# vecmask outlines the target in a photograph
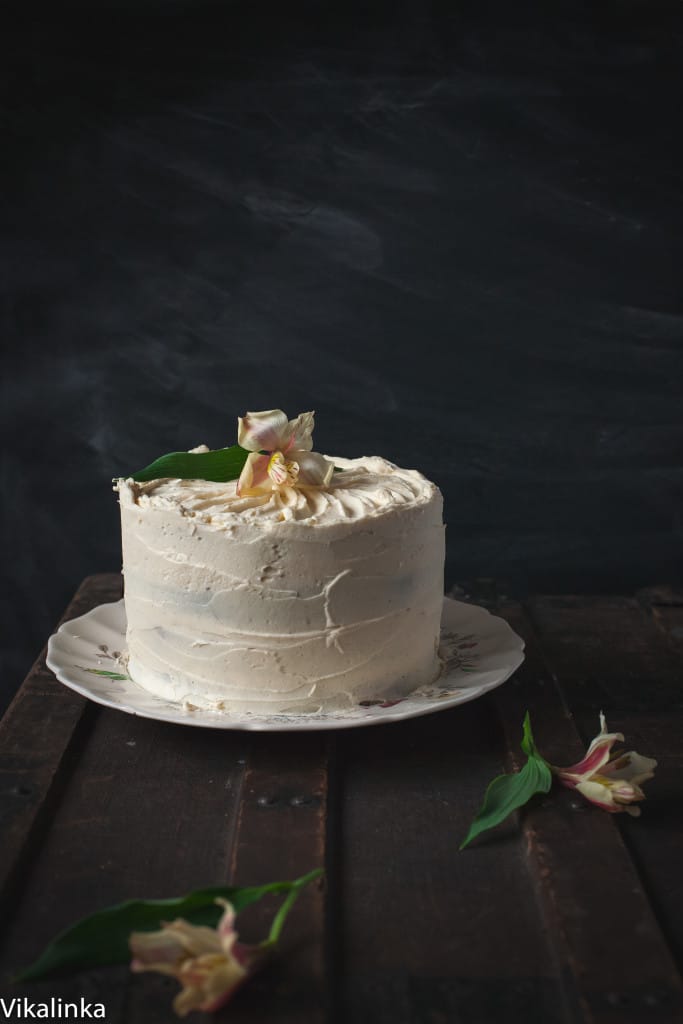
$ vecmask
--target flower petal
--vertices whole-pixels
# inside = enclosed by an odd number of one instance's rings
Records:
[[[625,740],[622,733],[607,733],[605,716],[600,712],[601,731],[591,742],[583,759],[575,764],[564,768],[553,768],[554,772],[559,775],[562,781],[570,785],[583,779],[587,779],[604,766],[609,760],[611,749],[615,742]]]
[[[210,927],[193,925],[183,919],[178,919],[163,927],[174,937],[183,948],[185,956],[195,957],[210,954],[216,954],[221,952],[221,944],[216,930]]]
[[[334,471],[333,463],[317,452],[297,450],[291,452],[291,457],[299,464],[299,472],[296,486],[303,487],[322,487],[327,486],[332,478]]]
[[[162,924],[162,930],[153,932],[133,932],[129,938],[129,944],[133,957],[131,968],[135,972],[148,971],[157,971],[174,976],[184,959],[202,954],[219,952],[222,946],[216,930],[202,926],[195,926],[182,919],[178,919],[172,922]]]
[[[607,810],[613,813],[628,809],[627,805],[644,800],[645,796],[641,788],[631,781],[617,778],[613,779],[604,775],[596,774],[589,780],[579,782],[576,787],[583,796]]]
[[[178,1016],[183,1017],[194,1010],[200,1010],[203,999],[202,988],[187,986],[178,993],[174,999],[173,1004],[173,1008]]]
[[[623,805],[616,802],[610,788],[598,782],[592,781],[580,781],[575,787],[586,799],[595,804],[612,813],[617,813],[623,810]]]
[[[268,464],[267,471],[269,477],[277,487],[286,486],[294,486],[297,480],[299,469],[298,462],[287,460],[281,451],[276,451],[271,457]]]
[[[286,447],[290,439],[289,423],[286,414],[280,409],[258,412],[247,412],[244,418],[238,418],[238,443],[241,447],[253,452],[266,451],[271,452]]]
[[[131,969],[136,972],[153,971],[174,975],[178,964],[185,955],[184,947],[178,937],[165,928],[160,931],[148,932],[133,932],[129,938],[129,944],[133,959],[131,963]]]
[[[262,455],[256,452],[251,452],[247,458],[237,483],[237,496],[244,496],[258,495],[272,490],[272,485],[268,475],[268,468],[270,460],[270,455]]]
[[[174,1001],[174,1008],[180,1016],[184,1016],[192,1010],[199,1009],[210,1012],[225,1004],[237,988],[247,978],[247,972],[234,957],[217,954],[188,959],[182,966],[178,976],[183,988]]]
[[[654,777],[654,770],[657,766],[657,761],[639,754],[633,750],[619,755],[608,762],[602,770],[602,774],[614,780],[618,779],[627,781],[636,787]]]
[[[227,900],[220,898],[216,898],[215,903],[223,907],[223,914],[217,926],[217,933],[222,943],[224,939],[231,938],[233,935],[236,939],[237,934],[234,927],[235,913],[233,905]]]
[[[290,421],[288,425],[289,439],[285,451],[292,449],[303,451],[311,451],[312,447],[312,434],[314,427],[314,411],[299,414],[296,418]]]

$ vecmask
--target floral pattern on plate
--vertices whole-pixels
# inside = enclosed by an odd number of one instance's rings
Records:
[[[474,699],[503,683],[522,664],[524,643],[505,621],[482,608],[444,597],[439,654],[442,661],[442,670],[437,680],[416,689],[407,696],[368,698],[352,708],[323,710],[307,713],[232,712],[200,709],[159,698],[139,687],[127,674],[125,644],[126,621],[124,600],[98,606],[79,618],[65,622],[49,640],[47,665],[64,685],[101,705],[149,718],[194,726],[262,731],[304,731],[345,728],[401,720],[443,710]]]

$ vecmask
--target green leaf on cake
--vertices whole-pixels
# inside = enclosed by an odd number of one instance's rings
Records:
[[[146,482],[159,479],[197,479],[215,482],[227,482],[238,478],[247,459],[249,452],[238,445],[206,452],[173,452],[162,456],[146,467],[130,475],[135,482]]]
[[[105,965],[128,962],[131,957],[128,940],[132,931],[156,931],[162,923],[180,917],[195,925],[216,926],[223,909],[214,901],[218,898],[229,900],[237,913],[271,893],[283,895],[285,899],[273,922],[269,942],[276,941],[285,918],[302,889],[323,874],[322,869],[316,869],[294,881],[271,883],[255,887],[216,887],[198,890],[179,898],[152,900],[131,900],[109,907],[82,919],[59,934],[44,950],[37,960],[17,976],[17,981],[33,981],[62,972],[100,967]]]
[[[527,761],[519,773],[498,776],[488,786],[481,809],[473,820],[468,833],[460,847],[461,850],[481,833],[503,822],[512,812],[525,804],[538,792],[547,793],[552,786],[552,774],[548,764],[538,752],[532,734],[529,713],[525,715],[523,729],[522,750],[527,756]]]

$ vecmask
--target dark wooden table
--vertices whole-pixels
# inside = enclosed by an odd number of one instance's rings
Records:
[[[92,705],[55,681],[41,655],[0,725],[0,885],[2,934],[0,995],[45,1000],[51,996],[104,1002],[109,1022],[169,1022],[175,983],[155,975],[132,976],[126,967],[109,968],[30,986],[11,986],[7,977],[31,960],[59,929],[101,906],[134,896],[170,897],[204,885],[286,880],[325,863],[326,882],[306,891],[287,923],[279,957],[233,1000],[222,1016],[238,1022],[320,1022],[528,1024],[683,1022],[683,884],[681,830],[683,771],[683,595],[658,586],[629,597],[538,596],[521,605],[497,598],[494,586],[471,596],[504,616],[527,641],[527,659],[513,679],[487,697],[452,710],[402,723],[330,733],[254,734],[187,728],[138,718]],[[639,820],[605,814],[566,790],[554,791],[461,854],[457,848],[492,776],[518,764],[521,720],[530,708],[538,745],[551,762],[567,764],[580,757],[604,709],[611,729],[624,731],[628,746],[660,761]],[[118,574],[86,578],[65,614],[65,620],[121,595]],[[258,938],[273,907],[258,905],[243,921],[245,937]]]

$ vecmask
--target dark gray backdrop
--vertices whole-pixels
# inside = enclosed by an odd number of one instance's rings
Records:
[[[120,567],[118,511],[109,480],[171,450],[206,442],[213,448],[234,442],[236,416],[249,409],[317,410],[316,448],[334,455],[377,453],[426,472],[444,491],[448,534],[447,584],[486,575],[504,579],[512,590],[616,591],[681,577],[681,181],[676,162],[680,117],[681,23],[674,4],[489,4],[314,5],[192,4],[114,5],[58,8],[48,20],[28,10],[4,34],[4,67],[11,87],[4,102],[4,255],[3,496],[5,558],[3,694],[14,690],[83,575]]]

